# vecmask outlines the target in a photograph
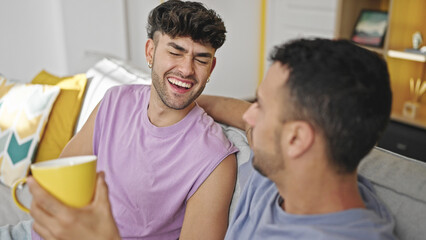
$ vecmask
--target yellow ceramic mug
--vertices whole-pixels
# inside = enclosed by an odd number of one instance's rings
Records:
[[[69,206],[78,207],[82,207],[90,203],[92,199],[95,187],[96,177],[96,163],[97,157],[93,155],[89,155],[85,156],[78,156],[65,158],[61,158],[53,160],[32,164],[30,168],[33,176],[41,186],[58,199]],[[13,200],[18,207],[25,212],[29,212],[29,209],[20,202],[17,196],[17,187],[26,182],[26,177],[15,182],[12,191]]]

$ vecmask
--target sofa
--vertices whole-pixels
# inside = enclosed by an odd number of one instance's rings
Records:
[[[371,181],[380,198],[391,211],[396,220],[396,235],[403,240],[418,240],[426,238],[426,163],[405,157],[376,147],[363,159],[359,167],[359,173]],[[134,67],[119,60],[106,58],[101,60],[86,72],[87,81],[79,114],[74,124],[73,135],[79,130],[87,119],[91,111],[101,99],[106,90],[113,86],[121,84],[150,84],[150,76]],[[221,125],[224,132],[239,150],[237,154],[238,168],[238,176],[230,210],[231,217],[241,192],[241,185],[247,178],[241,168],[249,161],[251,153],[244,131],[225,125]],[[29,215],[19,210],[13,203],[10,187],[0,183],[0,226],[8,224],[15,224],[21,220],[32,219]],[[19,198],[26,204],[30,204],[31,196],[26,188],[20,194]]]

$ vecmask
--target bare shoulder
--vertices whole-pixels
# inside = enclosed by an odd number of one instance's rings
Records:
[[[237,163],[235,154],[230,154],[216,167],[199,188],[194,195],[199,196],[206,195],[210,198],[217,198],[216,194],[222,195],[229,191],[231,192],[233,191],[236,180]],[[190,200],[193,198],[191,196]]]
[[[219,164],[209,177],[217,178],[225,177],[222,175],[227,175],[231,174],[233,176],[235,172],[235,177],[236,175],[236,171],[237,167],[236,156],[235,154],[230,154]]]
[[[60,157],[64,157],[82,155],[93,155],[93,134],[95,123],[96,116],[99,108],[99,103],[94,109],[86,122],[78,133],[70,140],[61,153]]]
[[[228,223],[229,209],[236,180],[236,170],[237,166],[235,154],[230,154],[220,163],[188,201],[181,233],[181,239],[223,239],[225,235]]]

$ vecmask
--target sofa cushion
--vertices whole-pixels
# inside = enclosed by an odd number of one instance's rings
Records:
[[[249,161],[251,157],[251,150],[248,144],[247,138],[246,137],[245,132],[237,128],[222,124],[220,124],[225,135],[239,150],[236,155],[237,161],[237,169],[238,167],[236,183],[231,203],[229,211],[229,221],[231,221],[233,215],[237,205],[238,200],[240,196],[245,182],[248,178],[251,172],[244,171],[244,167]]]
[[[54,104],[44,133],[40,141],[35,160],[37,162],[58,158],[60,154],[65,146],[72,137],[74,132],[75,125],[80,112],[84,93],[87,81],[85,74],[80,74],[68,77],[57,77],[45,71],[41,71],[31,82],[35,84],[42,84],[55,85],[60,87],[61,91]]]
[[[424,226],[426,222],[426,163],[411,159],[405,157],[376,147],[369,155],[364,158],[359,167],[359,173],[369,179],[372,183],[379,197],[388,207],[394,216],[396,221],[396,233],[400,239],[420,240],[425,238],[426,234],[426,229]]]
[[[106,91],[113,86],[125,84],[151,84],[151,79],[150,74],[144,72],[120,60],[109,58],[104,58],[97,63],[85,73],[89,81],[82,106],[81,112],[76,126],[75,133],[80,130],[93,110],[103,97]]]
[[[55,86],[32,84],[13,83],[9,82],[4,78],[0,76],[0,181],[6,185],[10,186],[18,179],[26,176],[31,163],[40,138],[49,116],[52,107],[60,91],[59,87]]]

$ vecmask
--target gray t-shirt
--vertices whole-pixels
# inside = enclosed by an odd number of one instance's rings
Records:
[[[240,166],[251,170],[251,177],[245,185],[233,217],[230,223],[225,239],[278,239],[283,240],[308,239],[327,240],[340,239],[349,240],[358,239],[360,240],[397,239],[394,234],[395,221],[389,211],[377,197],[371,184],[368,180],[361,176],[358,177],[358,183],[359,189],[367,209],[360,208],[347,210],[335,213],[311,215],[296,215],[287,213],[279,206],[282,200],[274,183],[253,169],[251,161],[249,161],[247,166]]]

